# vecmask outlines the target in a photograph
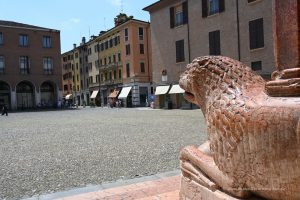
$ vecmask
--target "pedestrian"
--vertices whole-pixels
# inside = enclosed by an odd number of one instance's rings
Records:
[[[7,117],[8,115],[7,106],[5,104],[2,109],[2,117],[5,113]]]

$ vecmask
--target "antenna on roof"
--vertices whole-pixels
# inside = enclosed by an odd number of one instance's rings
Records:
[[[90,26],[89,29],[89,39],[91,37],[90,30]]]
[[[123,0],[121,0],[121,13],[123,13]]]
[[[106,18],[104,16],[104,30],[106,30]]]

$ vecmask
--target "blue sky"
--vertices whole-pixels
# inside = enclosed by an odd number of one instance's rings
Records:
[[[158,0],[0,0],[1,9],[0,16],[1,20],[13,21],[32,25],[61,30],[61,49],[62,53],[71,49],[74,43],[79,44],[84,35],[88,40],[90,35],[97,35],[102,30],[112,29],[114,17],[122,11],[128,15],[132,15],[137,19],[148,21],[150,20],[149,13],[142,10],[145,7],[157,1]]]

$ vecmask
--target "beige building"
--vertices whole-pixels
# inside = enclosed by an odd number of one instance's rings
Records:
[[[62,76],[60,60],[60,31],[52,29],[40,27],[14,22],[0,20],[0,108],[4,103],[11,109],[31,109],[39,107],[40,108],[52,108],[57,106],[58,102],[62,97],[62,83],[61,78]]]
[[[186,105],[186,103],[177,87],[180,75],[184,70],[186,65],[192,61],[195,57],[206,55],[221,55],[228,56],[241,61],[250,66],[261,75],[268,78],[274,69],[274,60],[272,30],[272,1],[266,0],[250,0],[246,1],[230,0],[161,0],[143,9],[149,11],[151,19],[151,35],[153,75],[153,82],[156,86],[156,96],[155,107],[166,107],[172,105],[173,108],[178,108]],[[172,94],[167,94],[170,89]]]

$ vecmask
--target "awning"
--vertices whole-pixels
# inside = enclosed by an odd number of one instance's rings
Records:
[[[177,84],[175,85],[173,85],[169,92],[169,94],[183,93],[186,91],[184,90]]]
[[[155,95],[162,95],[167,93],[169,89],[170,86],[169,85],[167,86],[157,86],[155,91]]]
[[[93,91],[92,95],[89,97],[92,99],[96,98],[97,94],[98,94],[98,90],[94,90],[96,91]]]
[[[66,101],[67,100],[72,99],[72,94],[69,94],[65,96]]]
[[[112,91],[108,97],[109,98],[116,98],[118,96],[119,92],[119,90],[114,90],[113,93]]]
[[[123,87],[119,96],[118,95],[119,100],[121,98],[127,98],[128,95],[132,87],[130,86],[128,87]]]

